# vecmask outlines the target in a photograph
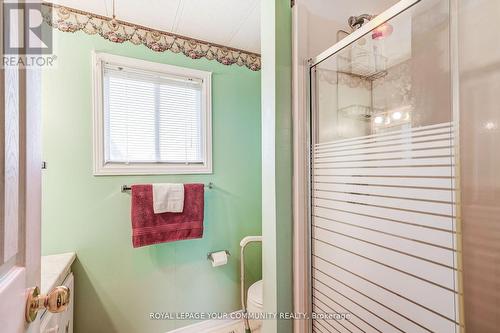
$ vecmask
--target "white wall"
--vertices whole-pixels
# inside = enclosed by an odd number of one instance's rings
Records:
[[[500,326],[500,281],[499,277],[500,267],[500,179],[499,175],[500,163],[499,145],[500,141],[500,48],[498,41],[500,0],[459,0],[459,16],[458,23],[459,37],[460,103],[460,140],[462,221],[465,323],[467,332],[494,333]]]

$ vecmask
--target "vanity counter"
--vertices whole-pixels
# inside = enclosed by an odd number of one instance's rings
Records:
[[[60,254],[41,256],[41,293],[46,294],[51,291],[54,287],[62,285],[70,289],[70,302],[66,311],[59,313],[51,313],[45,310],[41,315],[40,333],[73,333],[73,325],[74,295],[74,278],[70,267],[76,258],[76,254],[72,252]]]
[[[55,287],[62,284],[65,279],[71,271],[71,266],[76,258],[76,254],[73,251],[68,253],[59,254],[43,256],[41,258],[41,293],[46,294]]]

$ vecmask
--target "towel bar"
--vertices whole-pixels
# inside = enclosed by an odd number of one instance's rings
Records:
[[[122,185],[121,188],[121,192],[124,193],[131,190],[131,187],[128,185]],[[212,189],[214,188],[214,184],[211,182],[207,183],[209,184],[205,184],[205,187],[209,188],[207,189]]]

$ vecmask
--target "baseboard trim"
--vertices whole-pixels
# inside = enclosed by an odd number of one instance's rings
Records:
[[[187,326],[176,329],[166,333],[244,333],[244,325],[243,320],[233,319],[225,319],[223,320],[209,320]],[[241,310],[237,311],[231,314],[238,314],[242,312]]]

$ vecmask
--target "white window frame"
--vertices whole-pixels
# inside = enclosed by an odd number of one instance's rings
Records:
[[[93,175],[140,175],[163,174],[212,174],[212,137],[211,94],[211,72],[204,71],[158,63],[133,58],[98,52],[92,52],[93,76],[92,80],[93,86]],[[201,102],[202,106],[201,126],[203,157],[203,163],[120,163],[106,162],[105,157],[104,115],[103,76],[103,68],[105,63],[131,68],[170,75],[199,79],[203,82]]]

